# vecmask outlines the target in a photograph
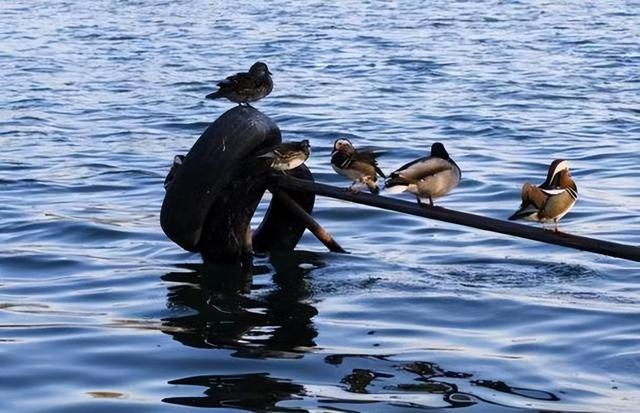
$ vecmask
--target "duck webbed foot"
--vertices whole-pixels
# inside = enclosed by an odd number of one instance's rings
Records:
[[[357,187],[358,183],[357,181],[353,183],[352,184],[352,185],[347,188],[347,191],[351,193],[356,194],[360,193],[360,189]]]
[[[429,201],[429,205],[422,201],[422,199],[418,196],[416,196],[417,201],[418,205],[425,208],[432,207],[434,206],[433,201],[431,196],[428,197]]]

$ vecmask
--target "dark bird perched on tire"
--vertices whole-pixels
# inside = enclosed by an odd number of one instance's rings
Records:
[[[431,152],[430,156],[418,159],[407,164],[390,174],[389,178],[386,182],[386,188],[392,193],[409,192],[415,195],[419,206],[428,200],[429,206],[433,206],[433,199],[444,196],[457,186],[461,178],[461,171],[457,164],[452,160],[442,143],[436,142],[431,147]]]
[[[267,150],[260,152],[256,155],[260,158],[266,158],[270,167],[274,170],[279,171],[286,171],[296,168],[305,162],[308,158],[310,154],[310,147],[308,139],[300,142],[285,142],[278,145]]]
[[[376,155],[373,151],[365,150],[356,150],[349,139],[339,139],[334,142],[331,160],[331,164],[334,170],[339,174],[349,179],[353,182],[349,190],[357,192],[357,187],[360,183],[366,185],[370,192],[374,194],[379,194],[379,189],[376,182],[378,175],[386,179],[385,174],[379,169],[376,159]]]
[[[542,222],[544,224],[548,222],[554,222],[556,233],[558,230],[558,223],[561,218],[568,213],[575,203],[577,199],[577,187],[569,172],[568,162],[564,160],[559,159],[553,161],[549,167],[546,180],[539,186],[529,183],[524,184],[521,191],[521,198],[522,202],[519,208],[508,220],[515,220],[522,219]]]
[[[273,90],[273,82],[271,78],[271,73],[265,63],[261,62],[256,62],[251,67],[248,72],[237,73],[217,83],[218,90],[205,96],[209,99],[225,98],[235,103],[249,105],[249,102],[254,102],[268,95]]]

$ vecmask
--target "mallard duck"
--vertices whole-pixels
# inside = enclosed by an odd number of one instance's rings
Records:
[[[433,199],[444,196],[459,184],[461,177],[461,171],[457,164],[451,159],[443,144],[438,142],[431,145],[431,152],[430,156],[418,159],[407,164],[390,174],[389,178],[386,182],[386,188],[392,193],[409,192],[415,195],[419,205],[423,205],[423,202],[429,201],[429,206],[433,206]]]
[[[357,151],[349,140],[344,139],[338,139],[334,142],[331,160],[331,164],[334,170],[339,174],[353,181],[352,185],[348,189],[352,191],[357,191],[357,185],[362,184],[366,185],[370,192],[374,194],[379,193],[379,189],[376,183],[378,175],[385,178],[385,174],[379,169],[376,159],[376,155],[373,151],[365,150]]]
[[[234,103],[245,104],[256,101],[268,95],[273,90],[273,82],[271,78],[271,73],[265,63],[257,62],[251,66],[248,72],[237,73],[217,83],[218,90],[205,96],[209,99],[226,98]]]
[[[549,167],[546,180],[539,186],[529,183],[524,184],[521,191],[521,198],[522,202],[519,208],[508,220],[515,220],[522,219],[536,221],[544,223],[552,221],[555,223],[555,231],[558,231],[558,223],[561,218],[566,215],[576,202],[578,193],[576,185],[570,174],[569,170],[568,161],[559,159],[553,161]]]
[[[310,154],[310,147],[308,139],[300,142],[285,142],[264,151],[258,153],[256,157],[264,158],[268,158],[269,166],[276,171],[284,171],[296,168],[306,161]]]

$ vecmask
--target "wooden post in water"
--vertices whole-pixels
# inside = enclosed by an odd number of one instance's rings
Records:
[[[601,240],[559,232],[552,231],[516,223],[438,207],[422,207],[414,203],[366,193],[354,193],[342,188],[338,188],[323,184],[301,180],[292,177],[282,176],[277,178],[275,184],[280,188],[299,191],[303,191],[338,199],[437,220],[528,239],[547,243],[634,261],[640,261],[640,247]]]

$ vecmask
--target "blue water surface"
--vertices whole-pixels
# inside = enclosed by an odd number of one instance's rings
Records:
[[[579,190],[579,201],[560,224],[565,232],[630,244],[640,243],[640,1],[469,1],[311,2],[54,0],[43,2],[10,0],[0,3],[0,397],[1,412],[182,412],[205,406],[231,412],[499,412],[640,412],[640,264],[323,198],[318,198],[314,215],[351,254],[331,254],[308,233],[294,252],[256,258],[253,281],[240,284],[230,268],[203,265],[198,255],[184,251],[167,239],[158,225],[164,178],[175,153],[186,153],[205,128],[234,104],[203,99],[219,80],[262,59],[274,73],[275,91],[255,106],[277,122],[286,140],[310,139],[313,154],[307,163],[320,183],[348,186],[328,165],[332,142],[340,136],[382,152],[380,164],[385,172],[425,154],[433,141],[443,142],[464,173],[460,186],[438,204],[504,220],[518,205],[522,182],[542,182],[551,159],[567,158]],[[257,226],[268,202],[266,198],[254,221]]]

